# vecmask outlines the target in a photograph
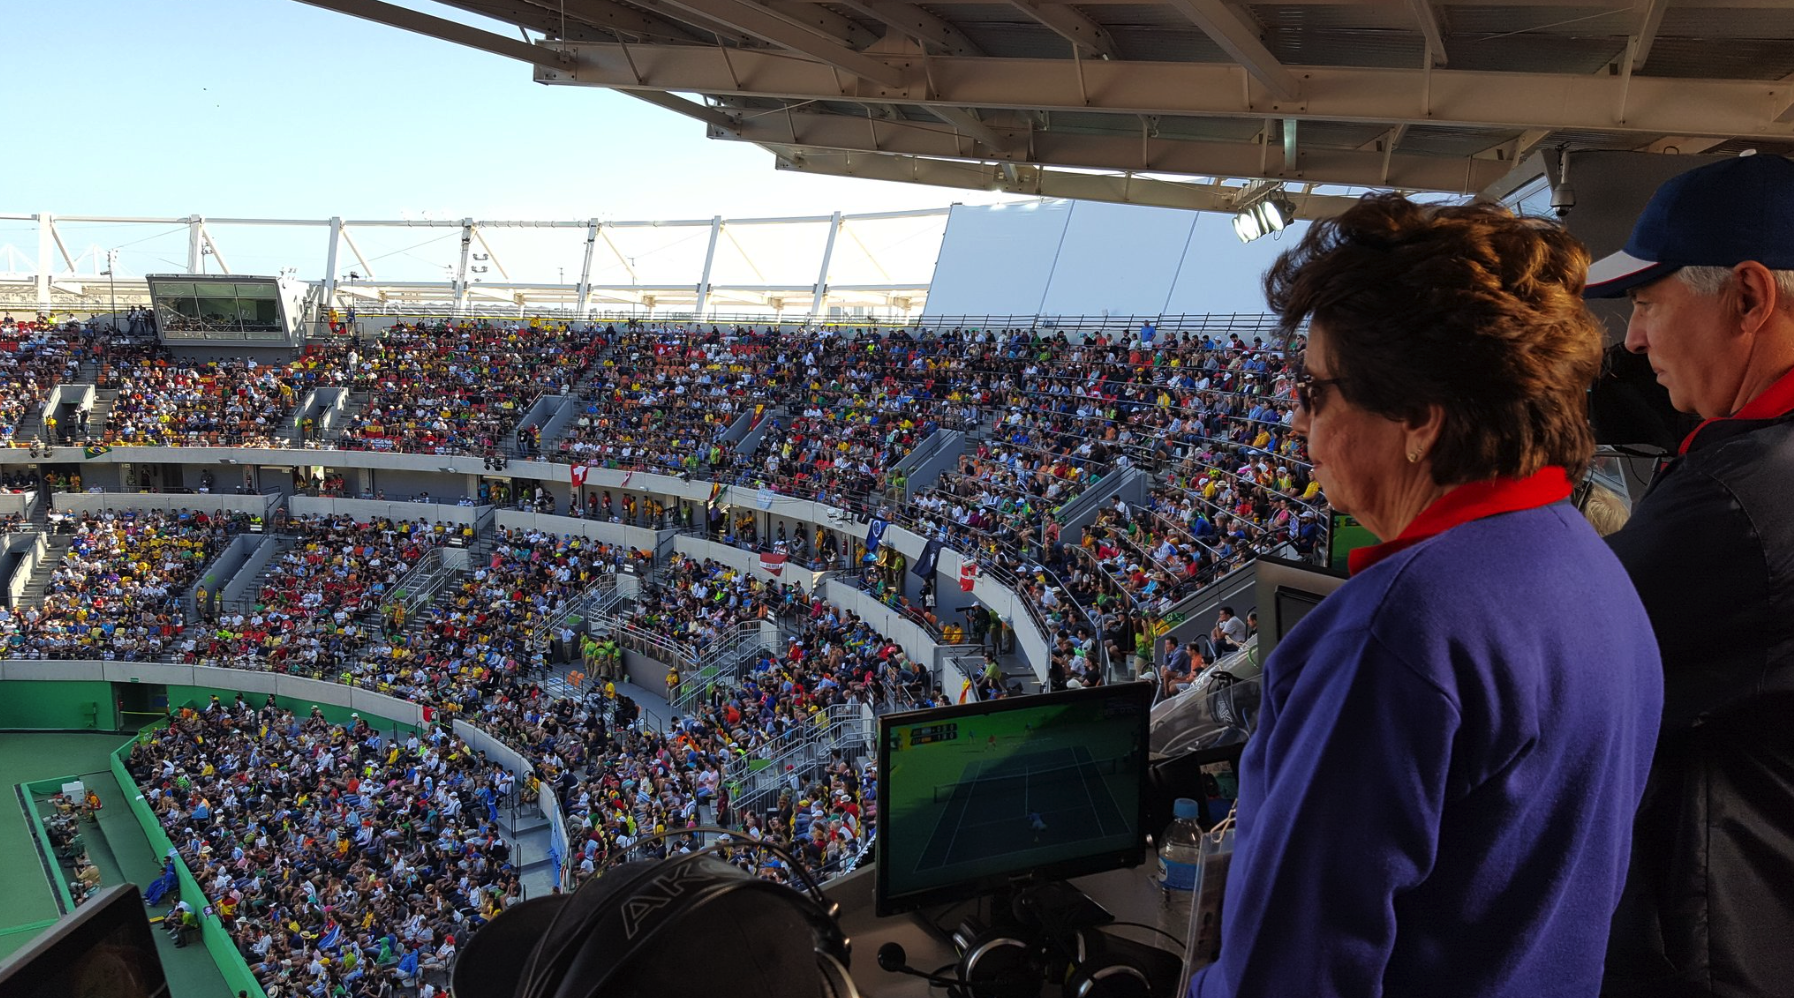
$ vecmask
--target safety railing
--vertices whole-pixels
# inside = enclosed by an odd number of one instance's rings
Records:
[[[716,684],[732,685],[738,683],[762,647],[762,638],[759,621],[742,624],[711,642],[696,649],[686,659],[687,665],[681,669],[680,686],[669,698],[669,708],[675,713],[683,715],[693,712]]]
[[[424,553],[418,564],[398,582],[381,604],[382,617],[395,605],[402,607],[405,620],[412,620],[424,608],[430,605],[447,585],[460,574],[459,570],[444,564],[441,547],[433,547]]]
[[[831,705],[812,715],[806,726],[787,735],[785,744],[775,753],[762,752],[735,756],[725,762],[722,776],[737,810],[761,811],[789,786],[792,777],[796,776],[800,784],[814,774],[815,769],[830,762],[838,750],[844,758],[871,753],[876,749],[877,720],[872,707],[864,703],[851,702]]]
[[[530,637],[530,648],[545,648],[554,634],[576,616],[589,617],[609,614],[620,600],[618,592],[616,574],[604,572],[555,612],[542,616],[532,629]]]

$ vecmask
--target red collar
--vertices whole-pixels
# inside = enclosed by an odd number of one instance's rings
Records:
[[[1356,575],[1389,556],[1464,523],[1495,515],[1540,507],[1564,500],[1570,496],[1572,488],[1565,469],[1559,466],[1548,466],[1525,478],[1497,478],[1458,486],[1435,501],[1420,513],[1396,539],[1352,550],[1348,557],[1349,573]]]
[[[1791,370],[1729,417],[1716,417],[1704,420],[1685,437],[1678,450],[1678,455],[1685,455],[1698,435],[1712,424],[1730,419],[1747,420],[1773,419],[1794,412],[1794,370]]]

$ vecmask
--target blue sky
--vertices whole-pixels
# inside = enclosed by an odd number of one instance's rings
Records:
[[[64,3],[13,3],[7,11],[8,61],[10,92],[28,95],[13,119],[33,126],[15,136],[16,151],[0,168],[0,212],[95,215],[311,218],[656,219],[733,218],[883,211],[1014,200],[1011,195],[778,172],[769,154],[752,146],[706,139],[702,123],[602,89],[538,86],[523,63],[286,0],[88,0],[77,15]],[[1257,275],[1281,247],[1267,239],[1242,250],[1221,215],[1203,217],[1191,246],[1216,311],[1258,311]],[[183,270],[186,229],[67,222],[60,231],[89,274],[106,248],[120,247],[121,274]],[[214,233],[234,272],[269,274],[293,265],[308,279],[323,273],[324,231],[240,228]],[[441,279],[458,250],[454,230],[362,230],[356,238],[384,280]],[[493,233],[496,253],[527,279],[564,281],[578,261],[580,232],[524,242],[520,233]],[[702,232],[639,229],[622,251],[640,268],[656,267],[677,283],[697,271]],[[938,237],[893,224],[863,237],[900,279],[928,279]],[[823,240],[811,233],[779,246],[749,247],[760,264],[778,263],[766,281],[809,283]],[[35,255],[35,223],[0,220],[0,248]],[[404,5],[503,32],[504,26],[424,0],[400,0]],[[837,252],[834,283],[880,280],[845,254]],[[719,268],[749,266],[741,260],[718,259]]]
[[[890,210],[998,200],[990,194],[775,172],[771,155],[750,145],[707,140],[701,123],[606,90],[538,85],[520,62],[285,0],[91,0],[75,11],[62,3],[14,3],[7,10],[7,34],[16,41],[7,58],[12,93],[31,95],[15,111],[14,124],[37,121],[35,147],[68,152],[40,157],[14,154],[0,170],[0,211],[93,214],[200,214],[271,217],[398,217],[401,212],[496,218],[680,218]],[[502,26],[423,0],[401,0],[405,5],[502,31]],[[129,148],[106,153],[108,135],[127,141]]]

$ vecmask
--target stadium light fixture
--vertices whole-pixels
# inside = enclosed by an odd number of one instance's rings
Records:
[[[1272,188],[1267,195],[1240,208],[1235,215],[1233,221],[1235,233],[1244,244],[1263,236],[1283,231],[1295,218],[1295,208],[1292,202],[1280,193],[1280,189]]]

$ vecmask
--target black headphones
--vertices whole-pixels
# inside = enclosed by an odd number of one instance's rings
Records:
[[[966,998],[1035,998],[1045,983],[1060,979],[1064,998],[1149,998],[1152,992],[1147,972],[1092,926],[1066,933],[1054,932],[1043,926],[1027,927],[1019,917],[1000,917],[989,928],[968,917],[952,934],[953,945],[960,956],[956,970],[958,992]]]
[[[1075,956],[1063,984],[1063,998],[1150,998],[1151,986],[1147,973],[1133,961],[1117,953],[1107,936],[1090,927],[1077,932]]]
[[[826,900],[809,872],[784,848],[771,842],[747,840],[716,828],[678,830],[645,836],[631,851],[653,841],[697,832],[717,835],[716,845],[662,860],[639,860],[613,865],[571,895],[532,899],[508,910],[471,938],[451,976],[450,993],[455,998],[615,998],[619,995],[689,993],[691,977],[704,971],[690,959],[646,963],[657,941],[680,930],[702,931],[705,966],[750,966],[755,974],[735,976],[731,993],[775,998],[806,993],[792,983],[814,973],[818,982],[813,993],[824,998],[859,998],[847,970],[851,946],[836,922],[836,906]],[[791,869],[803,886],[798,890],[760,878],[723,858],[740,848],[773,853]],[[742,976],[761,978],[766,990],[757,991]]]

